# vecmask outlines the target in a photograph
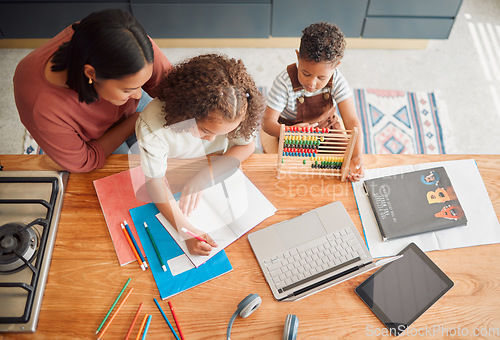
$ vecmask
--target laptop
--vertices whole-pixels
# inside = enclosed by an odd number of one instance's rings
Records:
[[[266,279],[276,300],[281,301],[293,301],[298,300],[371,270],[377,266],[341,201],[337,201],[327,205],[317,208],[292,219],[281,222],[248,234],[248,239]]]

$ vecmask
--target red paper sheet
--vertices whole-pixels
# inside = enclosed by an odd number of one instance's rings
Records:
[[[119,262],[121,266],[137,260],[134,255],[124,235],[120,225],[124,220],[128,223],[136,241],[141,249],[143,255],[145,254],[131,217],[129,211],[130,209],[152,202],[145,188],[145,178],[140,166],[126,171],[97,180],[93,182],[108,228]]]

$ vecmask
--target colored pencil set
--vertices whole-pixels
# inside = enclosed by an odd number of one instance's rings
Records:
[[[96,335],[99,334],[98,340],[102,338],[110,325],[134,289],[135,288],[131,288],[114,312],[106,326],[103,328],[109,316],[120,299],[132,279],[130,277],[123,287],[102,321],[95,333]],[[180,338],[175,331],[172,325],[165,314],[156,298],[153,298],[155,303],[171,331],[177,340],[184,340],[184,337],[172,303],[168,301],[169,306],[177,328]],[[135,340],[145,340],[149,328],[151,323],[152,315],[150,314],[145,314],[136,337]],[[125,340],[128,340],[132,332],[136,322],[143,307],[143,303],[141,302],[135,314],[131,324],[125,337]]]
[[[147,269],[148,265],[133,235],[131,230],[126,221],[124,221],[121,225],[122,230],[129,245],[140,266],[143,271]],[[163,260],[158,247],[150,230],[145,221],[144,223],[144,227],[151,242],[158,258],[162,269],[165,273],[167,270],[166,266]]]
[[[95,333],[96,335],[99,334],[98,340],[101,339],[123,305],[132,292],[134,288],[131,288],[113,314],[111,318],[104,328],[102,329],[106,321],[126,289],[132,278],[129,278],[125,284]],[[141,268],[143,271],[147,269],[148,265],[137,243],[127,222],[123,221],[121,224],[121,228],[128,243]],[[159,304],[155,297],[154,301],[170,329],[177,340],[184,340],[184,337],[180,328],[173,306],[170,301],[168,302],[176,325],[181,338],[179,338]],[[145,340],[151,322],[152,316],[151,314],[145,314],[140,326],[136,339],[137,340]],[[161,256],[159,249],[147,224],[144,221],[144,227],[156,253],[163,271],[167,271],[166,266]],[[128,340],[133,330],[134,326],[137,321],[143,306],[142,301],[137,310],[124,340]]]
[[[151,321],[152,317],[153,316],[149,314],[145,314],[145,315],[139,329],[137,336],[135,340],[142,340],[146,339],[146,337]],[[131,331],[134,325],[136,319],[135,318],[129,330],[129,332]],[[138,315],[139,310],[136,314],[137,318]],[[127,337],[124,339],[128,339],[128,335]],[[141,336],[142,333],[142,338]]]
[[[109,316],[120,299],[131,280],[131,278],[129,278],[125,284],[112,305],[104,318],[95,333],[96,335],[100,333],[98,340],[102,338],[110,325],[128,298],[131,294],[133,292],[134,288],[130,288],[129,292],[125,296],[122,301],[116,309],[109,321],[103,329],[102,328],[104,325]]]
[[[128,243],[141,268],[143,271],[147,269],[148,265],[137,243],[127,222],[125,221],[121,224],[121,228]]]
[[[181,330],[180,325],[176,316],[173,305],[170,301],[168,303],[170,308],[176,325],[179,333],[180,335],[180,339],[179,337],[175,331],[161,307],[159,303],[155,297],[154,299],[153,299],[156,305],[163,317],[168,326],[176,339],[177,340],[185,340],[184,336]]]

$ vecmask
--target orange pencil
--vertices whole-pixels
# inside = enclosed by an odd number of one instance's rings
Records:
[[[125,238],[126,238],[133,253],[141,267],[142,270],[145,271],[145,267],[138,254],[129,236],[127,231],[122,223],[121,224],[121,228],[124,234]]]
[[[143,329],[149,315],[147,313],[144,317],[144,318],[139,329],[139,331],[135,340],[139,340]]]
[[[102,331],[100,337],[99,335],[98,340],[100,340],[103,336],[109,326],[116,316],[119,311],[126,301],[134,289],[133,287],[132,287],[119,305],[111,318],[108,323]]]
[[[168,304],[171,310],[172,316],[173,314],[174,321],[176,325],[180,336],[182,340],[184,340],[184,337],[180,327],[180,325],[176,316],[173,305],[169,300],[168,303]]]
[[[132,331],[136,321],[142,308],[143,304],[142,302],[141,302],[135,315],[128,331],[126,335],[125,340],[127,340],[129,337]]]

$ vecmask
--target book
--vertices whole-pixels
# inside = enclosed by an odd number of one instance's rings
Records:
[[[194,255],[189,253],[185,241],[176,230],[161,213],[156,214],[158,219],[196,267],[198,267],[267,218],[275,213],[276,209],[272,204],[244,174],[238,169],[231,174],[217,181],[211,186],[203,190],[203,194],[196,208],[187,219],[193,226],[206,233],[217,243],[219,247],[214,247],[209,256]],[[179,198],[179,193],[173,196]]]
[[[363,185],[366,192],[381,234],[384,241],[391,239],[434,231],[457,226],[463,226],[467,224],[466,216],[444,167],[436,167],[428,169],[413,171],[365,180]]]
[[[428,169],[440,166],[445,168],[467,217],[467,225],[444,229],[431,232],[383,241],[367,195],[363,187],[363,181],[353,182],[352,186],[363,227],[363,231],[367,245],[373,257],[384,257],[396,255],[411,242],[415,243],[425,252],[429,251],[450,249],[488,244],[500,243],[500,224],[488,192],[478,167],[474,159],[461,159],[447,161],[433,162],[378,168],[367,169],[364,178],[368,179],[418,170]]]
[[[138,236],[130,217],[129,210],[136,207],[152,202],[145,188],[145,178],[140,166],[116,174],[93,181],[93,183],[115,250],[120,265],[122,266],[137,260],[134,255],[121,229],[120,223],[126,220],[142,252],[143,250],[141,243],[137,238]]]
[[[146,254],[147,259],[161,298],[163,300],[232,271],[232,266],[224,250],[215,255],[203,265],[197,268],[188,260],[184,252],[177,244],[161,224],[155,216],[159,212],[154,203],[150,203],[145,205],[134,208],[130,210],[130,214],[135,225],[140,239]],[[144,227],[144,222],[146,222],[158,248],[160,255],[164,261],[168,271],[163,271],[160,261],[154,249],[154,247]]]

